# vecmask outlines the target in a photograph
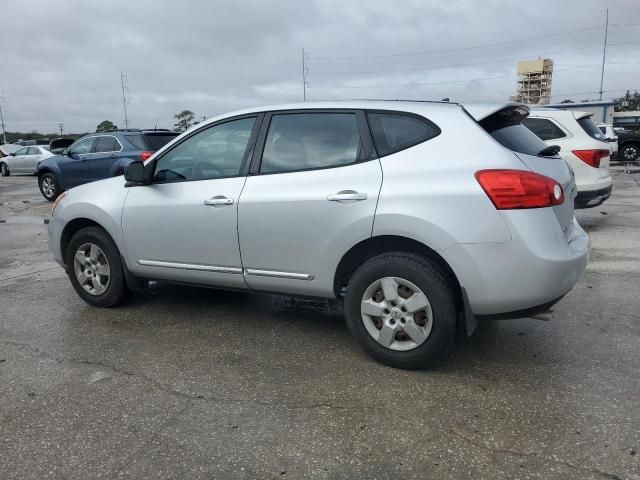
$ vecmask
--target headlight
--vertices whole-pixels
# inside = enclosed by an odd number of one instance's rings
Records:
[[[54,202],[52,207],[51,214],[53,216],[55,210],[59,203],[66,197],[67,193],[68,192],[64,192],[60,194]]]

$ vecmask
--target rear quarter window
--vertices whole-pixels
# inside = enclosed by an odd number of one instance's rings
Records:
[[[535,134],[542,140],[551,140],[566,137],[566,135],[553,121],[543,118],[525,118],[521,123]]]
[[[578,123],[581,127],[590,137],[600,141],[605,141],[606,137],[595,124],[591,117],[584,117],[577,120]]]
[[[381,157],[406,149],[435,137],[441,133],[440,128],[432,122],[420,116],[393,112],[367,112],[367,116],[377,153]]]

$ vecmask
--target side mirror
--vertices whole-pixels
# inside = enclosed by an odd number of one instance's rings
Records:
[[[127,186],[136,185],[144,185],[146,182],[144,167],[144,163],[141,161],[133,161],[124,167],[124,176],[126,181],[129,185]]]
[[[10,154],[9,152],[9,156],[15,156],[15,152],[11,152]]]

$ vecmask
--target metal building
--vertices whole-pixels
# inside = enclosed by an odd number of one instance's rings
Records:
[[[534,60],[519,61],[517,65],[517,72],[518,76],[517,83],[517,94],[510,99],[513,101],[532,105],[537,104],[549,104],[551,95],[551,91],[553,68],[553,60],[549,59],[538,59]]]

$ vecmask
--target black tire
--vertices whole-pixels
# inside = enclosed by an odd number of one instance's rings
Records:
[[[455,338],[457,319],[456,305],[453,290],[438,265],[427,258],[414,254],[399,252],[390,252],[371,258],[357,269],[349,281],[345,297],[345,313],[349,329],[358,343],[368,354],[381,363],[395,368],[414,369],[431,366],[446,356]],[[376,281],[385,277],[398,277],[413,283],[427,296],[433,313],[433,319],[431,331],[425,342],[409,351],[397,351],[383,346],[370,335],[364,324],[361,313],[361,302],[366,289]]]
[[[6,163],[2,162],[1,164],[0,162],[0,175],[4,177],[6,177],[10,176],[10,172]]]
[[[75,233],[71,239],[66,254],[66,270],[72,285],[79,296],[88,304],[98,307],[112,307],[118,305],[128,297],[130,292],[127,287],[119,251],[115,243],[109,235],[101,227],[86,227]],[[101,295],[93,295],[89,293],[81,286],[74,269],[74,257],[80,246],[87,243],[97,245],[102,251],[108,260],[110,271],[110,278],[106,289]]]
[[[620,159],[626,161],[637,161],[640,156],[640,145],[636,144],[628,144],[623,147],[620,152]]]
[[[39,176],[38,181],[38,185],[41,193],[46,200],[53,202],[62,192],[62,190],[54,174],[49,172]],[[53,190],[46,188],[43,182],[50,182],[51,182]]]

